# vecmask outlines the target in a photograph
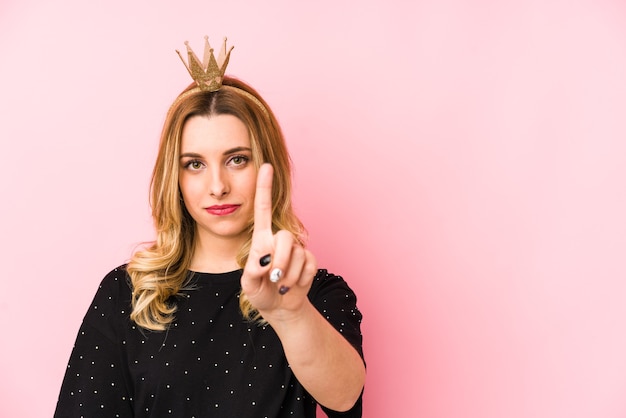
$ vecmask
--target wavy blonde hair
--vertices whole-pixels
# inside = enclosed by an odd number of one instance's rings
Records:
[[[188,119],[197,115],[209,116],[227,114],[237,117],[248,127],[251,144],[253,161],[257,169],[265,162],[271,163],[274,168],[272,195],[273,209],[273,231],[286,230],[292,232],[300,243],[304,243],[305,229],[295,214],[291,202],[291,162],[279,124],[267,104],[252,87],[237,79],[226,76],[223,81],[223,86],[230,86],[214,92],[194,92],[195,82],[180,94],[168,112],[161,136],[158,154],[152,176],[150,200],[156,235],[156,239],[143,249],[135,252],[127,266],[132,286],[132,311],[130,317],[136,324],[146,329],[158,331],[164,330],[173,322],[176,309],[175,296],[181,294],[190,278],[189,267],[195,247],[196,225],[180,198],[179,179],[179,159],[183,126]],[[244,317],[253,320],[260,320],[260,315],[252,306],[243,292],[238,300]],[[248,227],[248,239],[239,252],[237,262],[242,268],[246,263],[251,243],[253,224],[253,220]]]

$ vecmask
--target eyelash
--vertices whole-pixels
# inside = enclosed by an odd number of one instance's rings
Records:
[[[197,160],[191,160],[184,164],[184,168],[187,169],[189,169],[195,171],[201,169],[199,168],[193,168],[192,165],[197,163],[198,164],[203,165],[203,163],[201,161]]]
[[[233,160],[237,159],[241,159],[242,160],[241,163],[237,164],[236,163],[233,165],[238,166],[242,166],[249,162],[249,158],[247,156],[243,155],[235,155],[228,159],[227,163],[235,162]]]

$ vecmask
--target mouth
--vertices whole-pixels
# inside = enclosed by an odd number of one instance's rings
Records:
[[[231,214],[237,210],[241,205],[229,204],[227,205],[214,205],[206,208],[205,210],[210,214],[218,216],[222,216]]]

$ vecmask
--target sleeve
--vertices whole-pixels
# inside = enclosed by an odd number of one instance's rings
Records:
[[[360,325],[362,320],[362,315],[357,306],[357,299],[355,294],[342,277],[331,274],[326,270],[320,269],[314,280],[309,297],[312,303],[334,328],[356,349],[363,360],[362,337]],[[343,412],[338,412],[319,405],[329,418],[360,418],[362,414],[362,394],[350,410]]]
[[[79,330],[69,361],[60,392],[54,418],[75,417],[101,417],[105,416],[127,418],[133,417],[131,396],[128,392],[120,346],[120,330],[115,319],[124,308],[118,306],[119,294],[116,290],[125,285],[125,275],[120,269],[116,269],[103,280]]]

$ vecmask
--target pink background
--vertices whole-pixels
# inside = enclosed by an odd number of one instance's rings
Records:
[[[0,195],[1,279],[0,417],[51,417],[75,333],[103,274],[127,259],[136,243],[152,238],[147,189],[159,132],[168,105],[189,79],[175,52],[187,40],[199,50],[205,33],[217,43],[225,34],[235,46],[228,71],[256,86],[275,110],[285,130],[296,167],[296,205],[311,234],[310,244],[323,266],[344,276],[360,296],[368,369],[364,417],[493,418],[626,417],[626,4],[621,1],[594,0],[480,1],[273,1],[84,1],[2,0],[0,7]]]

